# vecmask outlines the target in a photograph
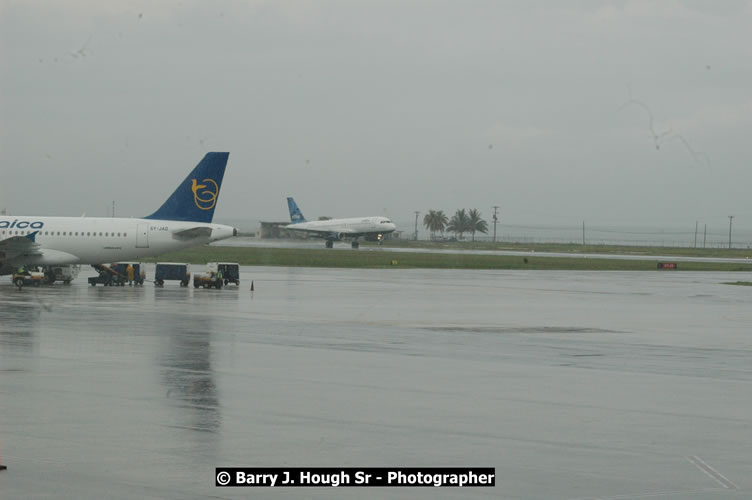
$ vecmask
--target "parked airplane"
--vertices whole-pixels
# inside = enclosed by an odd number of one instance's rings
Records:
[[[397,227],[387,218],[379,216],[356,218],[333,219],[314,221],[306,221],[301,211],[292,197],[287,198],[291,222],[285,229],[310,233],[315,237],[326,239],[326,248],[333,248],[333,242],[352,238],[352,248],[359,248],[358,238],[362,237],[367,241],[374,241],[381,242],[386,234],[393,232]]]
[[[98,264],[137,259],[204,244],[237,235],[237,229],[225,225],[211,224],[229,154],[225,151],[207,154],[162,206],[154,213],[141,219],[127,218],[0,216],[0,275],[11,274],[19,267],[30,266],[44,267],[71,264]]]

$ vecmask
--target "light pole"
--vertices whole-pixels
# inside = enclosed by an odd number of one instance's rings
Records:
[[[733,215],[729,215],[729,250],[731,247],[731,237],[732,221],[735,216]]]
[[[699,221],[696,221],[695,235],[694,238],[694,248],[697,248],[697,237]]]
[[[415,211],[415,227],[414,238],[417,242],[418,238],[418,217],[420,213],[419,211]]]
[[[498,221],[497,211],[499,207],[500,206],[493,206],[494,211],[493,218],[494,230],[493,237],[493,241],[495,244],[496,240],[496,228]]]

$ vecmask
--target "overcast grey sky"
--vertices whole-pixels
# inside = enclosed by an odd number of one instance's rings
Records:
[[[752,226],[750,147],[752,133],[752,8],[743,0],[417,1],[150,1],[104,2],[97,0],[0,0],[0,207],[17,214],[105,216],[114,198],[119,216],[143,216],[156,209],[207,151],[231,151],[215,219],[287,219],[286,196],[293,194],[307,216],[389,215],[410,232],[415,210],[479,208],[488,220],[494,204],[502,207],[502,221],[512,224],[550,224],[661,225],[727,224],[730,213],[740,228]]]

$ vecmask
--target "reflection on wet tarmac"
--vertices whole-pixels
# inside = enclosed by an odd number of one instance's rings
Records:
[[[5,296],[0,305],[0,358],[6,361],[5,365],[0,365],[0,371],[6,371],[12,369],[9,364],[15,364],[14,358],[23,353],[30,353],[34,347],[34,341],[35,323],[38,322],[44,309],[39,303],[38,299],[30,294],[18,294]]]
[[[163,327],[161,333],[164,337],[165,348],[160,357],[160,373],[166,387],[166,399],[176,402],[175,407],[181,416],[176,426],[207,432],[218,432],[221,423],[220,406],[211,361],[211,345],[212,327],[210,318],[192,317],[175,318]],[[161,289],[155,297],[157,303],[165,298]]]

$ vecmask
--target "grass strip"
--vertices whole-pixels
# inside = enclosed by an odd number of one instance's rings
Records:
[[[548,257],[533,253],[529,256],[481,255],[457,253],[450,254],[440,253],[400,252],[385,250],[379,251],[244,247],[203,246],[146,259],[147,262],[169,261],[174,262],[188,262],[192,264],[204,264],[211,261],[236,262],[242,265],[256,266],[311,267],[355,268],[383,268],[404,269],[409,268],[511,270],[571,270],[594,271],[657,271],[657,260],[632,260],[582,257]],[[700,262],[679,262],[677,271],[718,271],[745,272],[752,271],[752,264]],[[661,272],[676,272],[668,269]]]

